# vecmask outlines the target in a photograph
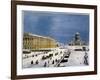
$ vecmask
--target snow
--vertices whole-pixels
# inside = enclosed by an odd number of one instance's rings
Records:
[[[64,63],[63,63],[60,65],[67,66],[85,66],[84,61],[85,52],[83,51],[84,52],[80,51],[72,51],[69,58],[68,57],[68,62]]]
[[[69,49],[69,47],[65,48],[53,48],[49,51],[45,51],[45,50],[40,52],[40,51],[31,52],[30,54],[23,54],[23,60],[22,58],[23,63],[22,61],[23,65],[22,63],[22,68],[28,68],[43,67],[58,67],[58,65],[61,66],[66,66],[64,67],[71,66],[83,66],[87,65],[83,62],[86,61],[84,57],[87,52],[87,56],[88,56],[88,51],[86,52],[87,51],[77,51],[73,50],[75,49],[75,45],[73,49],[73,46],[71,50],[71,46]],[[69,62],[65,61],[67,62],[62,62],[63,59],[69,60],[67,61]],[[64,57],[66,56],[70,53],[69,57],[67,58]],[[43,57],[43,56],[47,59],[42,59]],[[49,55],[52,54],[52,56]]]

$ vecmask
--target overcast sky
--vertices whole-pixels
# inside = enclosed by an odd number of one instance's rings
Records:
[[[23,11],[23,22],[24,32],[28,32],[39,35],[44,36],[49,36],[57,40],[58,42],[66,44],[67,43],[71,40],[72,40],[73,37],[76,32],[79,32],[82,40],[84,40],[88,42],[89,40],[89,15],[87,14],[69,13],[53,12],[47,12],[31,11]]]

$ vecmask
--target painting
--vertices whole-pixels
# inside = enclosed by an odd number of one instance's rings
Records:
[[[11,57],[12,65],[11,63],[12,69],[12,79],[25,79],[34,78],[53,77],[66,76],[83,75],[96,74],[97,72],[97,7],[94,5],[84,5],[72,4],[52,3],[41,2],[23,1],[12,1],[12,28],[12,59]]]
[[[89,63],[88,64],[89,44],[89,15],[87,14],[66,13],[62,13],[56,12],[58,13],[52,12],[41,12],[27,11],[23,11],[23,29],[24,27],[23,36],[23,68],[26,67],[26,68],[29,67],[52,67],[69,66],[79,66],[88,65]]]

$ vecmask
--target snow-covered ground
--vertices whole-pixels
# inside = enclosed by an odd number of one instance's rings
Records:
[[[55,49],[53,49],[50,51],[45,51],[39,52],[41,51],[33,52],[29,53],[31,54],[23,54],[23,68],[32,67],[45,67],[43,66],[47,67],[50,67],[51,65],[51,67],[56,65],[58,61],[62,58],[63,58],[63,56],[67,51],[67,49],[53,48]],[[45,59],[42,59],[44,55],[44,58],[47,58]],[[50,55],[51,55],[51,56],[50,57]]]
[[[68,59],[68,62],[62,63],[59,64],[62,66],[82,66],[87,65],[83,62],[85,61],[84,56],[85,56],[85,52],[83,51],[72,51]]]
[[[46,50],[42,51],[38,51],[32,52],[28,54],[23,54],[23,59],[22,60],[23,62],[22,67],[25,68],[41,67],[51,67],[66,66],[64,67],[71,66],[82,66],[86,65],[86,62],[88,62],[88,50],[87,52],[85,51],[75,51],[74,49],[75,47],[71,49],[69,48],[54,48],[49,51],[44,51]],[[65,62],[62,61],[65,60]],[[66,57],[67,55],[67,59]]]

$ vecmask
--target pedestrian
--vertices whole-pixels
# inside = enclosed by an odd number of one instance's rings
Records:
[[[39,63],[37,59],[36,64],[38,64]]]
[[[57,59],[54,61],[57,62]]]
[[[48,66],[47,65],[47,63],[45,61],[44,67]]]
[[[53,59],[52,64],[54,64],[54,60]]]
[[[31,64],[33,64],[33,61],[31,61]]]

